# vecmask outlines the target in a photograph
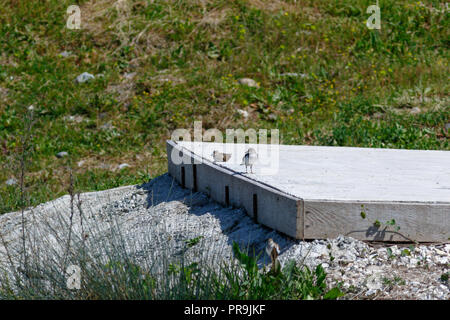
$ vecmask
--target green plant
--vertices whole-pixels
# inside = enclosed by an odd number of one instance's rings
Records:
[[[391,287],[395,285],[404,285],[406,284],[405,280],[398,276],[394,276],[391,280],[391,278],[384,277],[382,278],[383,284],[389,287]]]
[[[327,292],[325,281],[326,275],[324,270],[320,264],[312,271],[306,266],[297,266],[294,261],[289,261],[282,270],[271,271],[267,272],[258,269],[257,264],[257,257],[251,257],[240,250],[237,243],[233,243],[233,251],[236,257],[244,268],[246,272],[240,286],[235,288],[240,292],[237,295],[244,298],[253,299],[263,299],[269,297],[276,299],[335,299],[344,295],[336,286]]]
[[[361,206],[361,210],[360,214],[363,220],[364,219],[366,218],[366,214],[363,203]]]
[[[201,239],[205,238],[203,236],[199,236],[197,237],[196,237],[192,239],[190,239],[185,241],[188,248],[192,247],[199,243]]]
[[[389,226],[395,227],[395,230],[398,231],[400,230],[400,226],[396,225],[396,223],[395,219],[392,219],[388,221],[387,220],[386,225]]]
[[[390,259],[394,259],[396,257],[393,253],[392,249],[388,247],[389,248],[386,248],[388,254],[388,258]]]
[[[411,254],[410,250],[406,249],[403,249],[401,252],[401,256],[410,256]]]

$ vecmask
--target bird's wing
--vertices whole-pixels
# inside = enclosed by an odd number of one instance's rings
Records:
[[[245,160],[246,156],[245,154],[244,157],[242,159],[242,163],[239,165],[244,165],[245,164]]]

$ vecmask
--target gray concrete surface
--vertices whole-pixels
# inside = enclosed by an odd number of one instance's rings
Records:
[[[187,188],[205,192],[218,202],[245,208],[248,214],[260,223],[298,239],[310,239],[334,237],[340,234],[350,235],[360,240],[437,242],[449,240],[450,232],[450,151],[405,150],[337,147],[251,145],[168,141],[169,173]],[[245,151],[250,147],[256,148],[260,159],[254,167],[254,173],[245,173],[245,166],[240,165]],[[213,162],[213,151],[232,154],[229,162]],[[184,160],[180,165],[172,155],[173,148],[182,151]],[[387,223],[394,221],[394,225]]]

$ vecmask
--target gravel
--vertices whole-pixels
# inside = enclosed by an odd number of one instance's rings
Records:
[[[80,194],[81,205],[84,216],[83,226],[90,243],[101,243],[110,230],[112,221],[120,226],[125,240],[135,244],[128,250],[137,259],[155,254],[164,248],[165,253],[175,258],[185,254],[188,260],[217,263],[218,258],[229,262],[232,257],[231,245],[234,241],[256,253],[262,253],[259,259],[260,267],[269,267],[269,257],[263,252],[268,239],[272,238],[281,248],[279,259],[282,265],[292,259],[311,268],[321,263],[327,273],[327,282],[330,287],[342,282],[342,289],[347,294],[341,299],[450,299],[449,283],[444,276],[449,273],[450,244],[415,245],[369,244],[343,235],[333,239],[323,239],[311,241],[299,241],[257,224],[241,209],[223,206],[211,200],[203,193],[193,193],[177,185],[167,173],[143,185],[122,187],[98,192]],[[61,230],[57,225],[62,218],[70,216],[70,196],[62,197],[25,211],[28,234],[48,235],[50,230]],[[0,244],[0,264],[6,261],[4,243],[20,248],[21,222],[21,212],[12,212],[0,216],[0,231],[5,241]],[[65,235],[59,234],[59,241],[54,237],[46,242],[34,241],[35,246],[57,247]],[[81,230],[80,218],[77,213],[73,218],[74,235]],[[192,247],[185,246],[188,241],[199,237],[200,241]]]
[[[307,74],[299,73],[294,73],[291,72],[287,73],[282,73],[281,72],[280,77],[294,77],[307,78],[308,76]]]
[[[72,52],[68,51],[64,51],[58,54],[61,55],[59,56],[66,58],[71,56],[72,54]]]
[[[15,185],[19,182],[14,178],[9,178],[11,179],[6,180],[5,184],[11,186]]]
[[[249,113],[245,110],[239,109],[237,109],[237,112],[245,118],[245,119],[249,117]]]
[[[60,151],[62,152],[58,152],[56,155],[57,158],[62,158],[68,156],[68,152],[64,151]]]
[[[242,78],[237,81],[242,85],[244,85],[250,87],[259,88],[259,84],[254,80],[249,78]]]
[[[131,166],[127,163],[123,163],[119,165],[118,168],[120,170],[127,168],[128,168]]]
[[[78,83],[82,83],[86,82],[95,78],[95,76],[87,72],[85,72],[77,76],[76,80]]]

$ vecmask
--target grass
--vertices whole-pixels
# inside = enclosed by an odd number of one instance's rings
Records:
[[[70,217],[60,214],[39,220],[35,229],[32,223],[21,223],[26,232],[23,239],[10,240],[0,233],[2,251],[0,269],[0,300],[9,299],[71,299],[80,300],[130,299],[135,300],[146,299],[157,300],[188,299],[192,300],[205,299],[237,300],[270,299],[337,299],[345,294],[336,286],[329,288],[325,281],[327,275],[320,264],[311,270],[300,262],[291,261],[282,267],[270,271],[258,265],[258,256],[251,255],[234,241],[232,247],[235,258],[225,259],[224,248],[211,241],[200,242],[201,236],[171,247],[165,233],[157,232],[150,227],[131,236],[114,214],[109,213],[107,222],[88,217],[73,193],[71,199],[72,208]],[[148,245],[156,242],[160,244],[155,249]],[[156,206],[147,210],[159,210]]]
[[[363,0],[349,1],[309,0],[264,2],[257,0],[162,1],[127,1],[128,7],[116,7],[113,0],[87,1],[64,1],[50,0],[45,2],[0,0],[0,163],[0,214],[20,208],[19,186],[5,186],[6,179],[18,177],[27,106],[35,106],[30,155],[24,187],[30,195],[25,204],[34,205],[65,194],[70,171],[75,175],[75,189],[85,191],[106,189],[122,185],[140,183],[166,171],[165,141],[175,128],[192,128],[194,120],[202,120],[204,129],[249,128],[279,128],[282,144],[303,144],[415,149],[433,149],[450,150],[449,135],[443,128],[450,120],[449,95],[449,15],[440,1],[379,1],[381,9],[381,30],[369,30],[364,24],[369,16],[365,10],[373,1]],[[65,27],[67,6],[77,3],[81,9],[81,30],[70,30]],[[80,85],[73,80],[84,71],[97,75],[95,80]],[[243,77],[252,78],[260,84],[259,88],[245,87],[236,81]],[[59,159],[54,155],[66,150],[70,156]],[[130,163],[129,169],[117,170],[120,163]],[[249,117],[244,119],[237,109],[249,111]],[[65,58],[59,55],[64,50],[72,52],[72,56]]]

